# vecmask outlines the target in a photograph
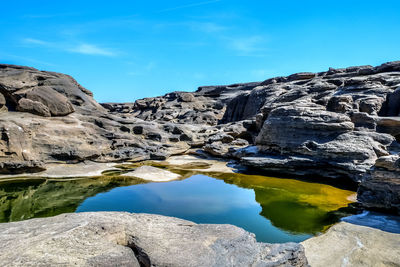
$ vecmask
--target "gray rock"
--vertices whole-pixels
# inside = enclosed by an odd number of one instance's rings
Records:
[[[400,260],[400,235],[384,231],[371,227],[361,226],[354,223],[341,222],[332,227],[324,234],[307,240],[301,243],[305,246],[305,252],[310,265],[315,267],[336,266],[396,266]]]
[[[5,104],[6,106],[6,101],[4,96],[2,96],[4,95],[0,93],[0,107],[4,106]]]
[[[204,86],[193,92],[173,92],[163,96],[141,99],[133,103],[106,103],[101,106],[93,99],[92,94],[67,75],[11,65],[0,65],[0,93],[4,96],[9,112],[0,115],[0,159],[9,162],[37,161],[45,163],[57,160],[76,162],[90,159],[98,161],[161,159],[180,153],[186,153],[189,148],[200,148],[216,156],[228,158],[242,159],[242,163],[262,171],[272,171],[294,175],[318,175],[333,178],[347,178],[349,183],[362,182],[364,192],[373,192],[372,182],[381,185],[379,194],[359,199],[378,206],[380,200],[383,207],[390,207],[390,201],[396,201],[398,188],[388,189],[388,200],[383,197],[388,185],[383,178],[379,178],[383,170],[386,177],[398,175],[396,171],[374,166],[377,159],[400,152],[400,129],[397,116],[400,110],[399,97],[400,77],[399,62],[389,62],[376,67],[363,66],[334,69],[318,73],[299,73],[285,77],[276,77],[260,82],[215,86]],[[50,118],[35,116],[25,111],[43,115],[49,115],[38,102],[44,105],[54,117]],[[251,153],[241,148],[257,145],[257,153]],[[20,100],[27,108],[17,107]],[[393,208],[397,209],[397,203],[393,202]],[[25,112],[14,112],[17,108]],[[22,99],[37,101],[32,103]]]
[[[75,111],[75,110],[72,104],[68,99],[68,98],[54,90],[50,87],[46,86],[39,86],[41,87],[36,87],[32,89],[24,94],[27,99],[34,101],[40,102],[48,108],[52,116],[64,116],[69,114]]]
[[[389,156],[385,156],[378,158],[372,171],[370,176],[361,183],[358,189],[357,196],[358,201],[362,203],[362,205],[368,208],[377,208],[387,210],[391,210],[400,214],[400,155],[391,155]]]
[[[4,96],[2,96],[4,95],[0,93],[0,113],[3,112],[9,111],[8,110],[8,109],[6,105],[6,100]]]
[[[49,108],[42,103],[37,101],[33,101],[29,99],[25,98],[23,98],[18,101],[17,110],[23,112],[28,112],[37,115],[45,117],[51,117],[51,114]]]
[[[165,266],[308,266],[303,247],[295,243],[275,244],[257,243],[253,235],[240,228],[230,225],[208,225],[196,224],[189,221],[156,215],[109,212],[99,212],[95,213],[85,213],[65,214],[43,219],[33,219],[20,222],[0,224],[0,260],[3,266],[43,266],[66,265],[91,266]]]

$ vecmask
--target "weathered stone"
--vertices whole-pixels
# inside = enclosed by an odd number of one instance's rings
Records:
[[[150,166],[142,166],[137,168],[133,171],[131,171],[122,175],[123,176],[127,176],[140,178],[144,180],[162,182],[174,180],[180,178],[181,176],[172,172],[158,168]]]
[[[45,166],[43,162],[31,160],[29,161],[8,160],[10,161],[4,161],[0,162],[0,174],[19,174],[29,172],[40,172],[46,170]]]
[[[370,176],[361,183],[358,190],[357,198],[366,208],[377,208],[387,210],[391,210],[400,214],[400,155],[391,155],[389,156],[385,156],[378,158],[372,171]]]
[[[92,94],[67,75],[18,66],[0,65],[0,92],[4,97],[10,112],[1,114],[0,121],[1,138],[0,145],[0,159],[12,162],[35,160],[46,163],[56,160],[74,163],[90,159],[98,161],[164,159],[177,154],[186,153],[189,147],[202,149],[216,156],[239,159],[247,156],[259,158],[255,160],[243,159],[246,165],[266,171],[271,170],[292,175],[317,175],[334,178],[343,177],[356,182],[371,181],[382,184],[379,190],[384,193],[386,186],[382,179],[372,180],[383,171],[381,167],[374,167],[375,161],[379,158],[400,152],[400,134],[397,117],[400,106],[398,99],[400,82],[399,62],[389,62],[377,67],[364,66],[334,69],[318,73],[299,73],[286,77],[274,77],[263,82],[201,87],[195,92],[173,92],[163,96],[141,99],[133,103],[106,103],[101,106],[93,99]],[[21,99],[31,99],[29,112],[48,115],[38,103],[43,104],[55,118],[41,118],[25,112],[15,112]],[[384,200],[382,206],[387,207],[396,199],[396,193],[388,190],[390,198],[383,200],[383,193],[367,203],[377,203]],[[248,153],[243,147],[257,145],[257,152]],[[384,170],[387,177],[395,175],[395,170]]]
[[[156,215],[109,212],[98,212],[96,213],[85,213],[65,214],[43,219],[33,219],[26,221],[0,224],[0,260],[4,266],[43,266],[66,265],[89,266],[240,266],[308,266],[303,247],[295,243],[275,244],[257,243],[253,235],[240,228],[230,225],[203,225],[184,220]]]
[[[0,93],[0,107],[4,106],[5,104],[6,106],[6,101],[4,96],[2,96],[4,95]]]
[[[42,103],[37,101],[33,101],[29,99],[25,98],[23,98],[18,101],[17,110],[23,112],[28,112],[37,115],[45,117],[51,117],[51,114],[49,108]]]
[[[181,93],[179,96],[181,101],[186,102],[193,102],[195,99],[194,95],[191,93]]]
[[[54,116],[62,116],[67,115],[75,111],[70,101],[63,95],[54,90],[50,87],[44,86],[36,87],[27,92],[26,93],[26,98],[30,100],[40,102],[48,108],[50,112]]]
[[[400,260],[400,234],[383,231],[372,227],[362,226],[352,223],[342,222],[330,228],[327,233],[307,240],[302,243],[305,248],[306,256],[309,262],[310,266],[320,267],[333,266],[396,266]]]

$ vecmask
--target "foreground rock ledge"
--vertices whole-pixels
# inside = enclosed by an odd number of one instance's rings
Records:
[[[358,225],[346,222],[340,222],[329,229],[327,233],[307,240],[301,243],[304,245],[307,258],[311,266],[315,267],[338,266],[352,266],[356,267],[373,266],[399,266],[400,262],[400,234],[389,232],[366,226]]]
[[[134,214],[118,212],[92,212],[86,213],[63,214],[55,217],[0,224],[0,261],[3,266],[52,266],[56,265],[99,266],[248,266],[308,266],[303,247],[297,243],[275,244],[258,243],[253,235],[240,228],[230,225],[218,225],[196,224],[192,222],[170,217],[146,214]]]

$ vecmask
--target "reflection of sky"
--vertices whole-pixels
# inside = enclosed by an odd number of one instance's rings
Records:
[[[241,188],[231,184],[227,184],[223,181],[212,178],[202,175],[196,175],[182,181],[175,181],[164,183],[152,183],[116,188],[108,192],[99,194],[93,197],[87,199],[78,207],[77,212],[90,211],[124,211],[140,213],[152,213],[177,217],[193,221],[199,223],[226,223],[236,225],[256,234],[258,241],[275,242],[300,241],[306,239],[310,235],[293,235],[271,225],[270,221],[259,215],[261,211],[261,207],[255,200],[255,194],[253,190]]]

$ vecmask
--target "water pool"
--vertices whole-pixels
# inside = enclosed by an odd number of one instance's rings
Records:
[[[206,174],[195,174],[186,179],[162,183],[144,183],[140,180],[118,177],[103,177],[75,179],[53,180],[44,179],[11,181],[4,183],[0,183],[0,218],[2,222],[22,220],[30,218],[51,216],[66,212],[103,211],[124,211],[140,213],[152,213],[176,217],[193,221],[199,223],[224,223],[236,225],[256,234],[257,240],[265,242],[300,242],[326,229],[339,219],[338,210],[347,207],[354,195],[352,191],[339,189],[329,185],[307,182],[291,179],[283,179],[256,175],[213,173]]]

